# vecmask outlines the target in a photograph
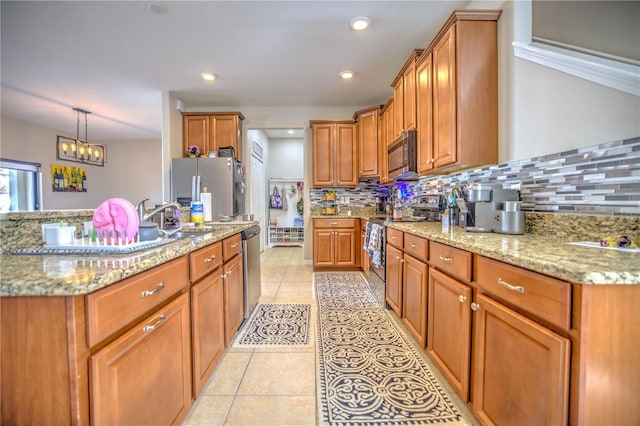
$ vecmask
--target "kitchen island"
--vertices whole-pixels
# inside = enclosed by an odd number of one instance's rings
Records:
[[[158,247],[124,255],[17,255],[4,252],[0,260],[2,351],[2,424],[180,424],[243,320],[243,288],[241,232],[257,223],[247,222],[242,224],[218,226],[212,231],[170,240]]]

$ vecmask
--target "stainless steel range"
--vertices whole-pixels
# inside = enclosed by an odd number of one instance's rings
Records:
[[[381,226],[381,253],[379,265],[370,264],[370,269],[371,273],[368,280],[370,286],[374,293],[377,300],[382,307],[386,308],[386,248],[386,233],[385,218],[381,217],[382,218],[370,218],[368,222],[372,225]]]

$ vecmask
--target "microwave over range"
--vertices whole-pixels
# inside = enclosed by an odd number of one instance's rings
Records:
[[[416,130],[405,131],[404,133],[389,146],[387,150],[388,158],[388,176],[395,180],[415,180],[418,178],[417,167],[417,134]]]

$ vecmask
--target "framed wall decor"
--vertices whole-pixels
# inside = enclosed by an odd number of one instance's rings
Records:
[[[52,192],[87,192],[87,173],[85,167],[68,166],[53,164],[51,166]]]

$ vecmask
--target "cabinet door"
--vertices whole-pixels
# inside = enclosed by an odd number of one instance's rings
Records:
[[[403,128],[408,131],[416,129],[416,62],[412,61],[403,74]]]
[[[210,148],[210,135],[209,116],[205,115],[191,115],[189,116],[183,116],[183,148],[182,155],[186,157],[186,148],[193,145],[198,146],[202,155],[206,155],[209,150],[214,148]]]
[[[433,147],[433,75],[432,56],[429,52],[419,63],[416,71],[417,77],[417,86],[416,90],[417,102],[417,124],[418,128],[417,137],[417,157],[418,173],[424,173],[430,171],[433,167],[434,162]]]
[[[378,175],[378,122],[379,108],[374,110],[365,112],[359,115],[358,120],[358,137],[359,159],[359,177],[368,177]]]
[[[387,243],[386,250],[386,301],[396,313],[398,316],[402,316],[403,270],[402,265],[404,261],[402,251],[388,244]]]
[[[226,147],[230,146],[234,147],[236,158],[238,161],[242,161],[240,138],[239,117],[236,115],[212,115],[210,124],[211,130],[211,142],[216,146],[211,150],[216,150],[221,147]]]
[[[333,230],[327,229],[314,229],[313,247],[313,263],[314,267],[320,267],[333,266],[334,264],[335,251],[334,236]]]
[[[357,144],[355,132],[355,124],[346,124],[338,123],[335,128],[336,144],[335,148],[336,180],[335,184],[338,186],[350,186],[355,187],[358,181],[357,164]]]
[[[390,101],[387,111],[385,128],[386,126],[386,145],[387,147],[392,144],[392,143],[400,129],[400,128],[396,129],[396,124],[395,111],[397,103],[396,103],[395,98]],[[402,108],[402,106],[399,107]],[[388,163],[387,166],[388,169]]]
[[[335,260],[334,265],[337,267],[356,267],[356,244],[357,236],[356,229],[337,229],[334,231],[335,237]]]
[[[456,25],[453,25],[436,45],[433,51],[433,71],[436,76],[433,83],[433,103],[434,147],[435,169],[457,161],[457,136],[456,131],[457,127],[456,114],[456,64],[455,33]]]
[[[193,394],[196,399],[225,349],[224,326],[224,294],[222,274],[222,268],[218,268],[191,289],[193,356]]]
[[[403,268],[403,321],[409,330],[424,349],[426,345],[427,335],[427,302],[428,280],[428,268],[426,264],[416,259],[409,255],[405,254]]]
[[[191,404],[190,315],[188,294],[185,293],[166,306],[155,312],[133,329],[98,352],[90,358],[90,397],[92,425],[142,425],[179,424],[189,411]]]
[[[435,269],[429,268],[428,329],[428,345],[427,350],[465,402],[468,401],[469,394],[470,378],[471,311],[470,307],[472,290],[463,284]]]
[[[403,80],[399,78],[396,84],[393,88],[394,99],[393,124],[394,132],[392,136],[391,142],[403,133],[404,129],[404,93]]]
[[[380,180],[378,181],[382,184],[389,182],[388,173],[387,153],[386,132],[386,120],[387,110],[379,116],[378,127],[378,153],[379,151],[378,160],[378,164]]]
[[[334,142],[333,132],[334,126],[331,124],[321,124],[316,124],[312,125],[313,165],[313,186],[333,186],[335,181],[334,170]]]
[[[568,423],[568,392],[570,344],[569,340],[522,316],[487,297],[480,294],[475,298],[479,307],[476,311],[474,331],[473,390],[472,398],[474,411],[483,424],[492,424],[563,425]]]
[[[225,346],[229,345],[235,333],[240,326],[244,318],[244,296],[243,279],[242,254],[236,256],[223,266],[224,288],[225,336]]]

